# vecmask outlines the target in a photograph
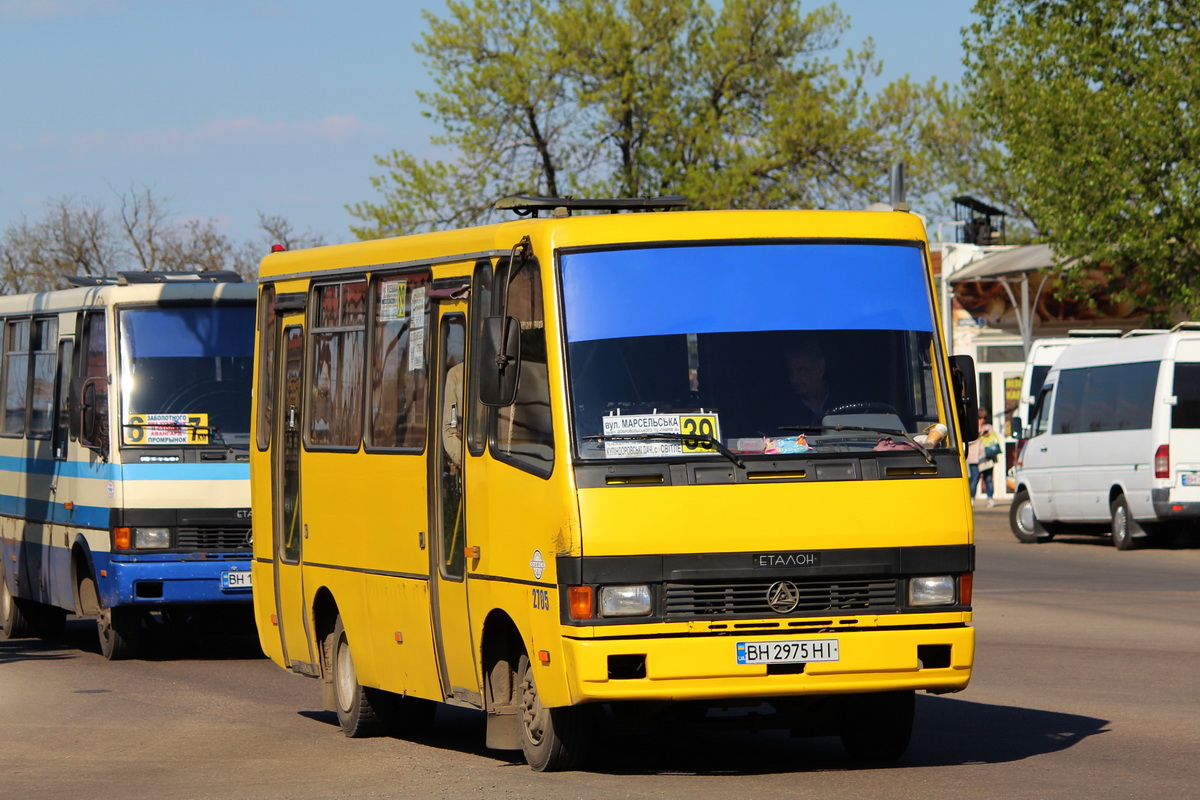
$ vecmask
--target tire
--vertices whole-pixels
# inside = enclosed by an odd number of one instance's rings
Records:
[[[1146,536],[1146,532],[1140,524],[1135,520],[1130,512],[1127,502],[1123,495],[1119,495],[1112,503],[1110,507],[1112,518],[1111,528],[1113,545],[1119,550],[1125,551],[1137,548],[1142,540]]]
[[[331,671],[336,711],[339,724],[348,738],[363,738],[379,736],[387,732],[389,717],[389,695],[385,692],[361,686],[358,682],[350,647],[342,619],[339,614],[333,631],[325,640]]]
[[[1036,543],[1049,541],[1053,536],[1036,517],[1031,499],[1027,490],[1021,489],[1014,495],[1009,512],[1011,530],[1017,539],[1024,543]]]
[[[915,714],[915,691],[900,691],[852,696],[845,703],[840,737],[846,751],[853,760],[877,762],[898,760],[905,752],[910,742]]]
[[[536,772],[549,772],[573,769],[582,763],[590,746],[592,729],[588,719],[591,709],[587,707],[570,707],[546,708],[540,702],[531,663],[526,655],[522,655],[518,663],[517,710],[521,748],[530,767]]]
[[[101,653],[108,661],[131,659],[136,653],[141,631],[141,616],[137,610],[123,607],[105,608],[100,605],[95,581],[90,577],[86,577],[79,583],[80,606],[85,609],[96,609],[95,613]]]
[[[4,639],[13,639],[28,638],[35,635],[34,620],[34,612],[29,602],[21,598],[14,597],[10,592],[4,571],[0,568],[0,624],[4,625]]]

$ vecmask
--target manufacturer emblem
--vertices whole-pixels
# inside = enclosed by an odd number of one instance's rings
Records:
[[[540,580],[546,565],[540,550],[535,550],[529,565],[536,579]]]
[[[780,614],[785,614],[795,610],[799,602],[799,591],[796,585],[789,581],[777,581],[768,588],[766,595],[768,606],[774,611]]]

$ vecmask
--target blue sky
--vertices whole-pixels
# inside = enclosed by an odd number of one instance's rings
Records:
[[[372,158],[396,148],[426,154],[433,127],[421,115],[415,92],[433,85],[412,45],[426,28],[420,9],[442,10],[438,0],[0,0],[0,229],[25,215],[40,217],[45,201],[68,197],[116,206],[116,193],[148,187],[167,201],[175,219],[212,218],[236,242],[257,237],[257,212],[286,217],[296,230],[320,232],[331,242],[351,240],[346,204],[378,199],[369,178],[379,172]],[[907,74],[921,82],[932,76],[956,85],[963,74],[960,30],[972,21],[970,0],[840,0],[853,25],[840,44],[845,50],[872,36],[885,66],[884,82]]]

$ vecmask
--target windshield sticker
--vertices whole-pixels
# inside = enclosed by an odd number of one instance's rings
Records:
[[[426,312],[425,308],[426,288],[422,286],[413,290],[411,298],[412,320],[409,327],[408,360],[408,371],[418,371],[424,369],[424,346],[426,331]]]
[[[605,456],[609,458],[635,458],[680,455],[702,455],[717,452],[708,439],[719,441],[719,422],[716,414],[654,414],[641,415],[610,415],[602,418]]]
[[[379,316],[381,321],[389,321],[401,319],[405,316],[407,300],[407,282],[402,280],[383,282],[381,291]]]
[[[207,444],[209,439],[208,415],[197,413],[166,413],[162,414],[133,414],[127,415],[124,427],[124,443],[131,445]]]

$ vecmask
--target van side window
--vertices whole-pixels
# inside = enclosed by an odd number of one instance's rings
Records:
[[[1148,429],[1151,425],[1154,395],[1156,390],[1159,361],[1065,370],[1060,374],[1054,412],[1053,433],[1069,433]]]
[[[530,258],[522,264],[514,275],[497,283],[507,286],[507,313],[518,320],[520,325],[520,368],[517,395],[513,405],[497,409],[492,445],[494,453],[500,458],[540,474],[549,475],[552,469],[554,457],[548,377],[546,336],[539,264]]]
[[[1171,428],[1184,428],[1193,429],[1200,428],[1200,363],[1176,363],[1175,368],[1172,394],[1176,395],[1177,401],[1172,410]]]
[[[1049,401],[1050,395],[1053,390],[1053,386],[1047,386],[1039,394],[1032,412],[1032,436],[1037,436],[1046,432],[1048,428],[1049,412],[1050,408]]]

